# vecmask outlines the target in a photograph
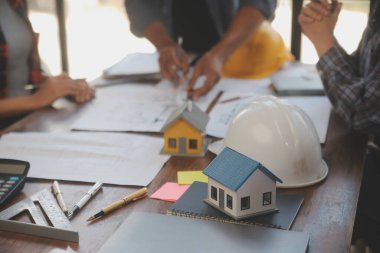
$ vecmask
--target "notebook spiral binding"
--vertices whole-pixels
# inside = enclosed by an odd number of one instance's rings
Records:
[[[179,216],[183,217],[190,218],[205,220],[217,221],[218,222],[234,224],[250,226],[259,226],[273,228],[281,229],[282,227],[281,226],[271,225],[240,220],[235,220],[231,219],[212,216],[201,214],[190,212],[186,212],[173,209],[171,210],[167,210],[167,215],[175,216]]]

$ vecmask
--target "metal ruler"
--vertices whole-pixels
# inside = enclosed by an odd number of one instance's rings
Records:
[[[79,242],[79,233],[73,229],[68,219],[58,205],[50,189],[45,189],[36,193],[30,197],[17,203],[0,213],[0,230],[4,231],[21,233],[68,241]],[[32,218],[35,223],[28,223],[10,220],[8,220],[25,211],[29,212]],[[34,203],[38,202],[42,209],[42,210]],[[48,219],[45,219],[45,213]]]

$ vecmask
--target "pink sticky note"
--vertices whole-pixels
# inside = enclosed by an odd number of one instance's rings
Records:
[[[182,194],[188,189],[189,185],[178,185],[177,183],[167,182],[162,186],[154,193],[149,197],[151,198],[158,199],[166,201],[173,202],[177,201]]]

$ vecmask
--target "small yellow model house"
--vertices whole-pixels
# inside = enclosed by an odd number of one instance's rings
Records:
[[[188,101],[172,113],[163,127],[161,131],[164,137],[164,145],[162,153],[181,156],[203,156],[207,149],[207,142],[205,135],[206,126],[210,117],[192,102],[192,101]]]

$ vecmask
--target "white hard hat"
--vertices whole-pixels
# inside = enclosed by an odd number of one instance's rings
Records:
[[[322,159],[321,149],[318,136],[315,128],[312,122],[306,113],[298,107],[287,103],[272,96],[264,96],[256,99],[241,110],[234,118],[230,124],[225,137],[220,146],[227,146],[261,163],[270,170],[278,177],[283,180],[283,184],[278,184],[277,187],[289,188],[292,187],[301,187],[314,184],[322,180],[327,176],[328,168],[326,164]]]

